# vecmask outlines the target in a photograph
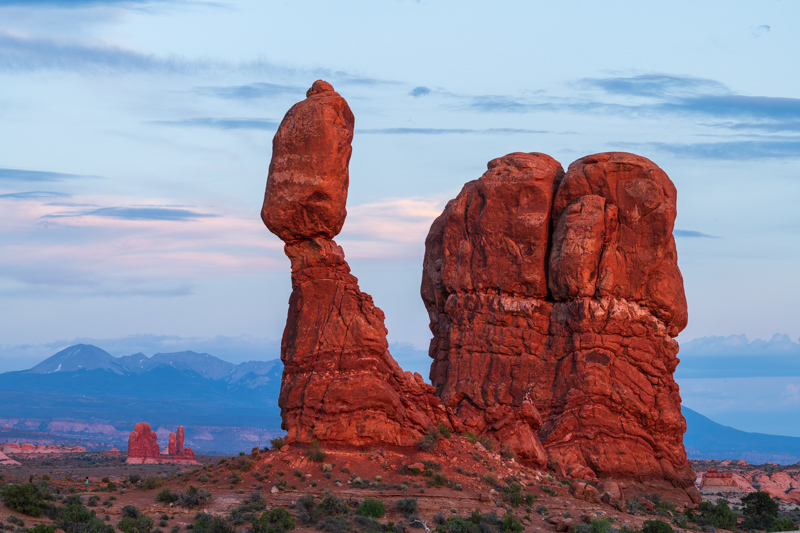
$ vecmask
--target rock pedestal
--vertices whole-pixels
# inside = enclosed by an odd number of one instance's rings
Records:
[[[354,118],[345,100],[327,83],[321,80],[314,83],[305,100],[292,107],[282,122],[273,141],[273,154],[261,216],[266,226],[286,243],[285,252],[291,261],[293,290],[280,353],[284,365],[279,404],[288,442],[309,442],[314,438],[327,443],[357,445],[374,444],[414,445],[437,422],[449,424],[444,408],[421,376],[402,371],[389,353],[383,314],[369,295],[360,291],[357,279],[351,274],[342,249],[332,240],[344,224]]]

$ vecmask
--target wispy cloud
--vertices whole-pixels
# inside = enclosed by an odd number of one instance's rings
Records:
[[[673,236],[681,238],[707,238],[718,239],[719,237],[693,230],[687,230],[675,229],[673,232]]]
[[[534,133],[538,134],[553,133],[545,130],[539,130],[515,128],[466,129],[460,128],[410,128],[400,127],[398,128],[358,129],[355,133],[368,134],[410,135],[435,135],[458,134],[517,134]]]
[[[665,97],[683,94],[712,93],[724,94],[729,92],[726,86],[718,81],[702,78],[661,74],[645,74],[627,77],[584,78],[577,81],[579,87],[600,89],[606,93],[631,96]]]
[[[283,85],[268,83],[253,83],[244,85],[212,87],[213,86],[202,86],[195,89],[197,93],[225,99],[240,100],[251,100],[286,95],[294,95],[303,98],[307,89],[299,86]]]
[[[147,122],[151,124],[176,127],[200,127],[227,130],[252,129],[273,131],[278,129],[279,122],[271,119],[259,118],[224,118],[202,117],[179,120],[161,120]]]
[[[200,218],[215,217],[218,215],[197,212],[186,209],[163,207],[107,207],[103,208],[80,212],[56,213],[44,215],[42,218],[67,218],[93,216],[126,220],[149,221],[182,221]]]
[[[44,171],[23,170],[19,169],[0,168],[0,181],[33,182],[59,182],[78,178],[95,177],[72,174]]]
[[[64,193],[49,191],[28,191],[26,192],[0,194],[0,198],[16,199],[21,200],[26,200],[33,199],[37,200],[59,198],[69,197],[69,195]]]
[[[646,146],[664,152],[682,157],[701,159],[734,160],[773,159],[779,158],[784,159],[795,159],[800,158],[800,140],[766,140],[732,141],[676,144],[664,143],[647,143],[641,144],[619,143],[619,147],[623,145],[637,147]]]

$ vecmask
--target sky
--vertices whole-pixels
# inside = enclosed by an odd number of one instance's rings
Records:
[[[797,303],[800,299],[800,69],[800,4],[797,0],[680,2],[383,1],[0,0],[0,371],[27,368],[78,339],[92,339],[113,355],[215,345],[230,358],[273,358],[284,326],[290,289],[289,265],[280,240],[265,229],[259,218],[273,135],[282,117],[316,79],[326,79],[347,99],[356,117],[347,220],[338,239],[362,287],[386,313],[390,343],[404,343],[409,353],[426,349],[430,336],[419,290],[424,240],[431,222],[467,181],[479,178],[489,160],[514,151],[546,152],[566,166],[586,154],[628,150],[650,158],[666,171],[678,188],[677,245],[691,319],[679,342],[712,336],[746,335],[751,340],[785,333],[794,343],[800,336]]]

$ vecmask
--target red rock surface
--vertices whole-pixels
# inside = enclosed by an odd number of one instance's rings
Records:
[[[453,417],[455,429],[488,433],[539,465],[549,459],[582,477],[598,476],[632,480],[660,489],[674,489],[693,499],[698,498],[682,441],[686,426],[680,411],[680,396],[672,375],[677,364],[678,344],[672,339],[687,323],[686,303],[672,233],[675,214],[676,189],[662,170],[645,158],[625,153],[596,154],[574,162],[565,175],[557,162],[544,154],[513,154],[494,160],[480,180],[468,183],[433,224],[427,239],[421,292],[431,321],[431,380]]]
[[[8,466],[19,465],[20,463],[12,459],[7,456],[1,451],[0,452],[0,465],[4,466]]]
[[[136,424],[129,437],[126,464],[148,464],[175,463],[198,464],[190,447],[183,448],[182,453],[178,452],[178,443],[183,446],[183,425],[178,428],[178,439],[175,433],[170,433],[167,455],[162,454],[159,447],[156,432],[151,429],[149,424],[143,422]]]
[[[57,445],[37,445],[26,443],[7,443],[0,445],[0,450],[5,453],[20,454],[49,454],[72,453],[78,453],[86,451],[85,447],[79,446]]]
[[[332,239],[340,232],[346,216],[345,206],[349,183],[349,162],[352,151],[351,142],[353,137],[354,117],[346,101],[325,81],[317,80],[308,91],[306,99],[294,105],[286,114],[273,140],[273,151],[261,217],[268,228],[287,243],[314,238]]]
[[[281,352],[284,367],[279,404],[288,442],[308,442],[315,438],[323,442],[353,445],[376,444],[414,445],[436,421],[449,425],[444,409],[422,377],[402,370],[389,353],[383,314],[369,295],[360,291],[357,279],[351,274],[342,249],[332,239],[340,230],[344,221],[348,181],[348,169],[354,120],[347,104],[326,82],[317,81],[309,91],[307,99],[293,106],[282,122],[273,142],[273,154],[261,218],[270,230],[286,242],[285,251],[292,264],[292,292]]]

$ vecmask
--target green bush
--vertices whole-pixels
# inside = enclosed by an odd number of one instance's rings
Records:
[[[56,526],[68,533],[114,533],[114,528],[96,516],[95,511],[90,511],[79,503],[74,503],[74,500],[70,500],[67,506],[57,510],[57,515]],[[65,502],[69,500],[68,497]]]
[[[308,494],[301,497],[297,502],[296,506],[298,518],[302,524],[314,524],[317,520],[317,513],[314,495]]]
[[[385,512],[383,501],[371,498],[366,498],[362,504],[355,510],[356,514],[372,518],[380,518],[384,516]]]
[[[0,490],[0,497],[5,505],[9,508],[31,517],[38,517],[42,515],[47,507],[46,500],[50,498],[49,494],[43,486],[30,483],[17,485],[13,484],[7,485]]]
[[[145,490],[151,490],[159,487],[163,485],[164,479],[160,476],[149,476],[141,480],[141,488]]]
[[[235,533],[235,528],[231,525],[222,517],[213,515],[206,513],[197,513],[194,524],[190,524],[194,533]],[[188,524],[186,529],[190,529]],[[260,533],[264,532],[256,532]]]
[[[744,496],[741,500],[744,507],[743,512],[745,519],[743,526],[745,529],[758,530],[767,530],[771,528],[778,516],[779,506],[767,492],[759,491]]]
[[[167,487],[158,492],[156,496],[156,501],[164,503],[172,503],[178,501],[180,497],[179,494],[173,493],[170,488]]]
[[[329,495],[323,499],[317,507],[317,512],[322,516],[339,516],[348,514],[350,511],[345,501],[334,495]]]
[[[416,498],[408,498],[399,500],[396,504],[396,509],[408,518],[415,515],[417,511],[418,504]]]
[[[270,450],[275,451],[277,451],[281,449],[286,443],[285,439],[281,437],[277,437],[277,438],[270,439]]]
[[[599,518],[592,520],[590,524],[582,523],[575,524],[572,529],[572,533],[613,533],[616,531],[612,526],[612,522],[608,519]]]
[[[770,527],[766,530],[768,533],[788,531],[796,531],[799,529],[797,524],[791,519],[787,517],[781,517],[776,519]]]
[[[28,528],[27,533],[54,533],[55,529],[54,526],[50,525],[43,524],[39,524],[29,529]]]
[[[673,529],[667,522],[660,520],[647,520],[643,522],[642,529],[642,533],[673,533]]]
[[[255,533],[283,533],[295,529],[295,520],[287,510],[281,507],[277,507],[269,511],[263,513],[257,520],[253,521],[253,529]]]
[[[427,452],[433,451],[436,447],[438,443],[442,438],[449,439],[452,435],[452,430],[440,422],[435,426],[431,426],[427,432],[417,444],[420,449]]]
[[[523,526],[520,520],[516,516],[511,513],[506,513],[500,526],[500,531],[503,533],[519,533],[523,531]]]
[[[730,508],[727,500],[720,498],[715,504],[705,501],[700,503],[696,509],[700,512],[699,516],[691,515],[690,519],[701,525],[706,525],[722,529],[730,530],[736,525],[738,517]]]
[[[205,503],[211,496],[209,492],[199,489],[191,484],[186,491],[182,491],[179,500],[180,505],[187,507],[196,507]]]
[[[141,515],[135,518],[129,517],[123,517],[117,526],[118,529],[124,533],[151,533],[154,525],[154,521],[146,515]]]
[[[320,463],[324,461],[328,454],[321,449],[321,444],[319,440],[313,439],[309,445],[309,449],[307,455],[311,461]]]

